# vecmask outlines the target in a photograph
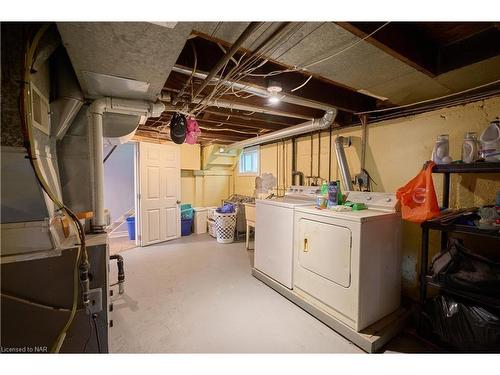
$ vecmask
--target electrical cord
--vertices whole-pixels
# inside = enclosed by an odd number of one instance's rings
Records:
[[[92,318],[95,330],[96,337],[98,349],[99,354],[100,353],[102,353],[101,347],[101,343],[98,329],[97,320],[98,315],[94,313],[93,315],[92,313]]]
[[[232,68],[226,76],[222,74],[219,76],[221,77],[211,93],[204,98],[204,101],[209,102],[216,94],[217,96],[216,100],[220,98],[228,92],[233,86],[244,78],[248,74],[248,68],[256,63],[261,66],[264,63],[259,61],[265,54],[269,54],[270,52],[275,50],[292,37],[302,26],[293,25],[295,26],[287,31],[278,35],[276,39],[262,46],[250,56],[242,63],[241,62],[244,55],[240,58],[239,64]],[[229,87],[224,90],[224,82],[232,79],[234,77],[238,77]],[[199,105],[195,111],[199,113],[208,106],[208,103],[201,107]],[[286,41],[283,40],[287,37]]]
[[[358,44],[373,36],[376,33],[386,26],[391,22],[388,21],[375,30],[369,34],[362,38],[357,38],[357,40],[349,45],[331,55],[325,57],[305,65],[293,67],[294,68],[285,69],[274,71],[264,74],[250,74],[253,76],[257,76],[266,77],[273,76],[289,72],[301,71],[305,71],[309,68],[320,63],[324,62],[345,52],[354,47]]]
[[[319,64],[339,55],[354,47],[360,43],[371,37],[376,33],[386,26],[391,22],[389,21],[387,22],[386,22],[382,25],[369,34],[364,37],[357,40],[339,51],[311,63],[302,66],[302,67],[298,68],[298,70],[304,70],[313,66]]]
[[[86,350],[89,342],[92,335],[93,329],[92,323],[91,316],[92,315],[88,314],[88,318],[89,332],[88,336],[83,349],[83,353],[86,353]]]
[[[500,83],[500,79],[494,81],[471,88],[457,92],[449,94],[435,98],[429,99],[424,100],[408,104],[385,108],[360,112],[356,112],[355,115],[368,114],[376,113],[385,112],[397,109],[406,108],[418,105],[427,103],[431,103],[435,101],[445,99],[451,97],[460,95],[469,92]]]

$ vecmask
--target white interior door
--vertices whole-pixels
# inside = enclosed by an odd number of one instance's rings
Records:
[[[140,235],[139,239],[141,247],[178,238],[180,237],[180,215],[178,203],[181,197],[180,168],[180,147],[175,144],[156,144],[144,142],[139,142],[139,202],[140,222],[139,229]]]

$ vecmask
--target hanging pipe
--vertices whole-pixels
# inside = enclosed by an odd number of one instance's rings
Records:
[[[352,191],[353,189],[352,181],[347,162],[344,148],[344,144],[350,147],[350,138],[348,137],[338,136],[335,141],[335,148],[337,160],[339,167],[342,182],[344,187],[344,191]]]
[[[261,22],[251,22],[243,32],[238,38],[232,45],[228,52],[225,54],[223,58],[219,60],[206,77],[205,79],[197,89],[193,95],[193,98],[196,98],[211,81],[224,66],[233,56],[247,39],[255,32],[263,23]]]

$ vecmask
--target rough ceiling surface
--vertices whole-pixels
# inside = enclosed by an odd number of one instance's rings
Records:
[[[324,62],[307,69],[311,72],[356,90],[365,90],[378,96],[385,97],[394,104],[405,104],[441,96],[486,83],[500,78],[500,55],[435,77],[431,77],[412,67],[366,41],[362,41],[352,48]],[[347,46],[359,41],[359,37],[346,30],[333,22],[318,23],[312,22],[297,23],[297,31],[272,54],[271,58],[289,66],[302,66],[341,50]],[[197,23],[193,25],[194,30],[228,42],[233,43],[248,24],[247,22],[213,22],[209,23]],[[265,23],[259,30],[259,36],[248,41],[242,46],[251,50],[270,33],[277,29],[279,23]]]
[[[146,82],[150,84],[148,91],[144,95],[143,99],[154,100],[158,97],[169,74],[192,28],[188,23],[177,23],[173,29],[146,22],[61,22],[57,24],[64,44],[67,50],[84,93],[88,96],[88,92],[81,72],[86,71]],[[121,97],[128,97],[125,91]]]
[[[495,84],[484,89],[487,93],[472,92],[471,95],[497,95],[500,90],[500,30],[498,23],[486,22],[464,23],[412,22],[197,22],[159,23],[57,23],[58,28],[83,90],[88,98],[104,95],[156,100],[164,92],[176,110],[196,118],[202,130],[200,142],[230,143],[285,128],[323,115],[326,107],[338,109],[335,126],[350,126],[359,124],[361,114],[368,113],[368,121],[377,121],[386,117],[402,115],[394,107],[442,97],[487,84]],[[172,109],[140,126],[137,135],[167,139]],[[272,84],[280,85],[282,98],[272,104],[267,89]],[[142,95],[139,82],[130,82],[137,90],[132,90],[126,79],[144,82]],[[96,85],[109,91],[91,95]],[[113,76],[109,85],[107,77],[91,75],[87,72]],[[237,47],[230,47],[240,38],[245,41]],[[210,71],[215,79],[205,80]],[[233,53],[225,59],[230,49]]]

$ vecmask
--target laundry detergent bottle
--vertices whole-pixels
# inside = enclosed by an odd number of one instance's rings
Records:
[[[448,164],[452,162],[452,158],[449,155],[449,134],[443,134],[438,136],[433,150],[431,159],[434,163],[439,164]]]
[[[473,132],[467,132],[465,135],[462,147],[462,154],[461,158],[464,163],[472,163],[479,159],[480,144],[477,138],[477,133]]]
[[[483,132],[480,137],[481,145],[481,156],[488,162],[496,162],[500,161],[500,121],[497,117]]]
[[[338,187],[336,182],[335,181],[331,181],[328,186],[328,194],[327,207],[330,208],[338,205]]]

